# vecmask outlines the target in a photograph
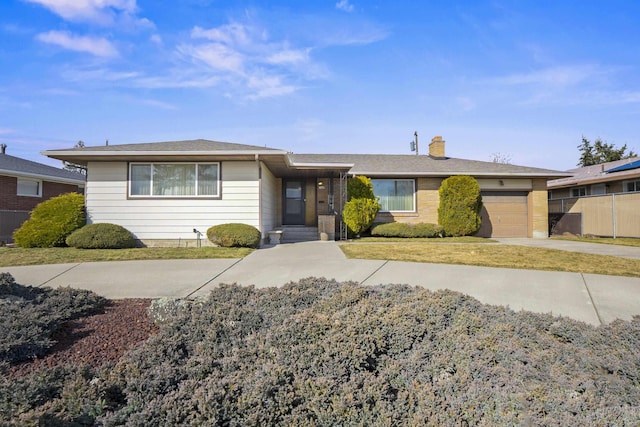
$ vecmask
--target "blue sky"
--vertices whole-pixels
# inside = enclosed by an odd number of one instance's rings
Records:
[[[71,148],[81,139],[88,145],[118,144],[202,138],[286,149],[298,153],[408,153],[414,131],[418,131],[421,154],[433,135],[444,136],[448,156],[489,161],[496,152],[511,159],[511,163],[564,170],[574,167],[580,157],[577,148],[583,135],[640,151],[640,1],[415,1],[395,0],[269,1],[162,0],[1,0],[0,11],[0,140],[8,145],[8,154],[58,166],[59,162],[40,155],[41,150]]]

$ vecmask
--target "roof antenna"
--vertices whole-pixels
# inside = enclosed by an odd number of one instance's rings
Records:
[[[419,154],[418,145],[418,133],[416,130],[414,133],[415,140],[410,142],[410,147],[411,151],[415,151],[417,156]]]

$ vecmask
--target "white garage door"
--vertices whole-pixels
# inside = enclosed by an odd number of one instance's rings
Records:
[[[483,207],[481,215],[482,217],[482,225],[477,235],[483,237],[528,237],[528,211],[527,198],[528,194],[526,191],[518,192],[483,191],[482,193]]]

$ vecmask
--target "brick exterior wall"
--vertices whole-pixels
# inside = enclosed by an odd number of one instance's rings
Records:
[[[529,223],[528,227],[529,233],[528,237],[539,238],[548,238],[548,206],[547,183],[545,179],[534,179],[532,182],[532,189],[529,193],[527,202],[528,202]]]
[[[79,192],[78,186],[76,185],[58,183],[46,181],[42,181],[42,197],[17,196],[17,178],[9,176],[0,176],[0,210],[8,210],[31,211],[39,203],[53,197],[70,192]]]

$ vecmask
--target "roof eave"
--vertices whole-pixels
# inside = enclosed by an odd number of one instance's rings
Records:
[[[36,179],[51,182],[61,183],[68,184],[83,185],[86,183],[86,179],[78,179],[59,177],[42,174],[31,173],[25,172],[21,172],[10,170],[0,169],[0,175],[11,176],[26,178]]]
[[[370,176],[389,176],[412,177],[447,177],[455,175],[467,175],[477,177],[503,177],[507,176],[511,177],[528,178],[542,178],[550,180],[572,176],[569,174],[564,174],[526,173],[492,172],[480,172],[458,171],[436,172],[396,172],[374,171],[362,171],[357,170],[348,172],[351,174]]]

